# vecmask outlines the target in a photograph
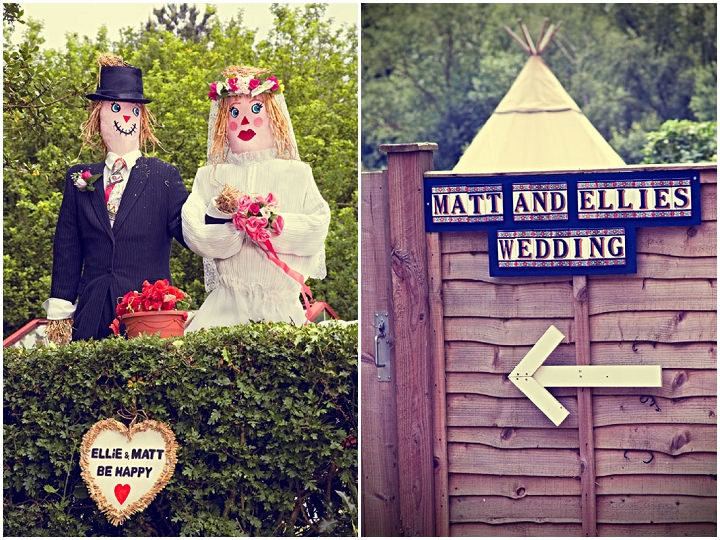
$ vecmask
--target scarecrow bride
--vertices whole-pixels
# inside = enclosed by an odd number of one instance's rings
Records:
[[[304,282],[306,277],[325,278],[325,243],[330,217],[329,207],[318,191],[310,167],[299,159],[296,141],[279,81],[265,70],[242,66],[230,66],[223,71],[221,80],[210,85],[211,108],[208,125],[208,164],[197,171],[191,193],[182,210],[183,233],[189,247],[204,258],[206,288],[211,292],[185,331],[257,321],[283,321],[301,325],[305,320],[305,310],[300,301],[301,293],[306,299],[310,292]]]

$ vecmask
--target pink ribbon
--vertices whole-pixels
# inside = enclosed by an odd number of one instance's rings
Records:
[[[271,261],[286,273],[290,277],[300,285],[306,317],[304,325],[309,321],[307,317],[307,310],[309,309],[312,298],[312,294],[310,289],[305,283],[305,278],[298,272],[289,267],[289,266],[278,257],[270,240],[267,240],[263,242],[255,242]]]

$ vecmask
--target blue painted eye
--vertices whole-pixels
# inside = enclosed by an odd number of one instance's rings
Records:
[[[116,113],[121,111],[121,106],[117,103],[112,103],[111,108],[112,111]]]
[[[239,110],[236,108],[231,106],[230,113],[233,118],[237,118],[239,114]]]
[[[258,102],[252,105],[251,109],[254,114],[259,114],[263,106],[263,104]]]
[[[133,108],[133,114],[137,117],[139,116],[140,112],[139,106],[138,108],[137,106]]]

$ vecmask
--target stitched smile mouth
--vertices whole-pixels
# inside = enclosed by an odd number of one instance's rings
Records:
[[[252,139],[256,134],[252,129],[247,129],[249,130],[241,130],[238,135],[238,136],[241,140],[246,142]]]
[[[117,121],[114,121],[114,125],[116,129],[116,130],[125,135],[131,135],[136,131],[137,125],[138,124],[134,123],[131,129],[126,131],[121,128]]]

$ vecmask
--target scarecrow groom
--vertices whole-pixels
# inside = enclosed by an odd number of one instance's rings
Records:
[[[64,192],[54,239],[51,298],[43,303],[49,322],[46,333],[50,340],[63,344],[69,340],[72,327],[72,340],[101,339],[112,333],[110,325],[114,318],[117,299],[132,290],[139,290],[144,280],[170,279],[169,259],[173,236],[182,242],[181,209],[188,195],[177,168],[156,158],[143,157],[139,147],[159,142],[151,132],[154,118],[144,105],[151,101],[143,96],[142,71],[111,55],[104,55],[99,60],[101,67],[97,91],[86,96],[91,101],[88,120],[82,125],[84,142],[96,146],[95,136],[99,133],[105,150],[104,162],[75,165],[67,171]]]

